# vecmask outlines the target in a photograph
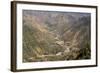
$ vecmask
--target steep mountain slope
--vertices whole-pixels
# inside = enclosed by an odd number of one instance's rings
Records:
[[[64,49],[62,48],[54,42],[57,40],[54,36],[56,35],[54,34],[53,33],[48,31],[46,26],[42,26],[42,24],[40,25],[36,22],[33,20],[35,19],[29,16],[28,17],[24,17],[26,18],[23,20],[28,22],[24,22],[23,29],[23,52],[24,50],[23,55],[24,61],[26,61],[26,59],[31,57],[34,58],[38,58],[36,57],[44,54],[46,55],[47,54],[55,54],[59,51],[61,51]],[[29,61],[31,61],[30,58]],[[38,60],[39,62],[39,59]]]

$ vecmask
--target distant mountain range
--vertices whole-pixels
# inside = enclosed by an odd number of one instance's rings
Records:
[[[27,10],[23,10],[23,62],[29,62],[46,61],[51,61],[68,60],[74,60],[85,59],[89,59],[91,58],[91,54],[90,44],[91,40],[90,36],[91,31],[90,30],[91,18],[91,14],[89,13],[85,13],[67,12],[63,12],[45,11],[37,11]]]

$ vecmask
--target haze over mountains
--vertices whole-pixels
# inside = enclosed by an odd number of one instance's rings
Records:
[[[23,10],[23,62],[31,62],[48,61],[52,61],[69,60],[75,60],[86,59],[90,59],[91,57],[90,40],[91,42],[90,35],[90,27],[91,17],[90,13],[81,13],[69,12],[65,12],[43,11],[37,11],[27,10]]]

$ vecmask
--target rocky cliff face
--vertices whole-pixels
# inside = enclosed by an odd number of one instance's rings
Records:
[[[90,49],[90,40],[91,42],[90,35],[90,23],[91,18],[89,13],[85,13],[61,12],[54,12],[38,11],[24,10],[23,13],[23,62],[30,62],[45,61],[49,61],[66,60],[73,60],[86,59],[90,59],[91,55],[90,54],[91,50]]]

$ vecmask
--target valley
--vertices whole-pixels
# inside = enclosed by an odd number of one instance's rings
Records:
[[[90,59],[91,57],[91,49],[90,44],[91,40],[90,35],[91,31],[90,28],[90,20],[91,18],[89,13],[84,13],[66,12],[58,12],[40,11],[24,10],[23,13],[23,62],[35,62],[50,61],[54,61],[75,60]]]

